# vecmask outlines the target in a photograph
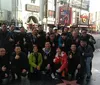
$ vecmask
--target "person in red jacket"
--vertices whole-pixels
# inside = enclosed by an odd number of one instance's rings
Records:
[[[66,75],[68,71],[68,65],[67,54],[63,51],[62,50],[59,46],[56,51],[56,55],[53,61],[55,65],[56,71],[57,73],[61,74],[61,77],[65,77],[65,73]]]

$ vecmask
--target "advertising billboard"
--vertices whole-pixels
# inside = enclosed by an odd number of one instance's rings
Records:
[[[71,10],[72,12],[71,8],[68,8],[68,6],[61,6],[59,9],[59,24],[64,26],[65,25],[70,25],[71,23],[72,14]]]
[[[89,10],[89,6],[90,2],[89,0],[71,0],[71,5],[74,7],[81,9],[87,10],[88,11]]]

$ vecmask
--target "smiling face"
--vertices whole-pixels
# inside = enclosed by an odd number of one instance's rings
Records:
[[[54,40],[55,36],[56,35],[52,34],[50,36],[50,40]]]
[[[64,39],[66,39],[66,35],[62,35],[62,37],[61,35],[62,39],[66,40]]]
[[[19,46],[15,47],[15,51],[17,55],[18,54],[21,52],[21,48],[22,47]]]
[[[10,31],[14,31],[15,27],[16,26],[12,25],[11,24]]]
[[[6,50],[4,48],[0,48],[0,56],[4,56],[6,54]]]
[[[74,44],[71,45],[71,49],[74,53],[76,50],[76,45]]]
[[[79,34],[75,31],[73,31],[72,34],[73,37],[77,37],[78,35]]]
[[[87,31],[86,30],[82,30],[82,34],[81,32],[82,36],[86,37],[85,36],[87,35]]]
[[[37,53],[38,52],[38,48],[39,47],[35,46],[33,48],[34,53]]]
[[[45,48],[48,49],[50,49],[51,45],[50,46],[50,42],[46,42],[45,44]]]
[[[2,25],[2,30],[3,32],[7,31],[7,26],[6,25]]]
[[[37,29],[33,28],[35,29],[32,29],[32,34],[36,35],[37,33]]]
[[[65,33],[68,32],[69,28],[64,28],[64,31]]]
[[[61,53],[61,48],[58,47],[56,51],[57,53]]]
[[[82,40],[81,39],[80,44],[83,48],[84,47],[87,45],[87,42]]]

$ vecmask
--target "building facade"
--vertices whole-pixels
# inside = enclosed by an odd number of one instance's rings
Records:
[[[5,20],[9,20],[17,26],[21,26],[22,24],[26,29],[27,25],[28,24],[46,24],[50,26],[51,25],[56,25],[61,23],[65,23],[62,25],[76,25],[78,26],[85,25],[83,26],[88,25],[89,21],[89,0],[0,0],[1,3],[0,8],[1,12],[0,10],[0,15],[4,16],[4,19],[2,16],[0,19]],[[5,13],[2,11],[6,11]]]
[[[72,11],[73,15],[72,20],[73,18],[72,22],[73,24],[78,26],[79,27],[88,27],[89,23],[89,4],[90,4],[89,0],[71,0],[70,4],[71,4],[72,9],[73,13]]]
[[[95,26],[95,29],[93,30],[98,31],[100,31],[100,11],[95,12],[91,13],[93,17],[92,20],[92,24],[96,25]]]
[[[12,3],[11,5],[12,1],[13,0],[0,0],[0,24],[5,22],[8,23],[11,21],[11,17],[12,15],[11,13],[12,9],[12,5],[11,7]]]
[[[65,5],[65,10],[67,11],[62,12],[63,16],[65,13],[65,15],[70,17],[66,18],[70,20],[69,21],[67,25],[71,26],[74,25],[78,27],[82,27],[80,26],[84,27],[88,26],[89,22],[89,0],[57,0],[58,6],[59,4],[58,9],[60,14],[56,15],[60,18],[61,14],[61,12],[60,8],[63,6],[64,7]],[[56,19],[59,20],[58,22],[59,25],[60,22],[59,21],[61,21],[61,19]]]

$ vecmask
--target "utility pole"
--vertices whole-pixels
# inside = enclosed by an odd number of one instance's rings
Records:
[[[42,25],[43,25],[44,13],[44,9],[43,11],[44,7],[44,1],[46,0],[40,0],[40,20]]]
[[[17,24],[18,12],[18,0],[15,0],[15,24],[16,28],[17,26],[18,22]]]
[[[57,28],[57,0],[54,0],[55,12],[54,12],[55,24]]]
[[[48,0],[45,0],[45,11],[44,9],[45,13],[45,17],[46,21],[45,26],[45,31],[47,31],[47,27],[48,17]]]
[[[88,10],[88,28],[90,28],[89,24],[90,26],[90,17],[89,8]],[[90,3],[88,3],[88,7],[90,7]]]

